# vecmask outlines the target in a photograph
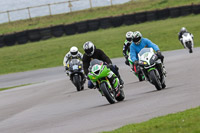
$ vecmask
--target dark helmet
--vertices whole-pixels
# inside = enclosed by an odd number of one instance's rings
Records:
[[[138,31],[137,31],[133,33],[133,42],[137,45],[139,45],[141,41],[142,37],[142,34]]]
[[[94,54],[95,48],[94,44],[90,41],[86,41],[88,42],[84,43],[83,48],[85,52],[86,55],[91,56]]]

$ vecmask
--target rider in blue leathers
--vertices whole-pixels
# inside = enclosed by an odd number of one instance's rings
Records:
[[[130,46],[130,56],[131,60],[134,64],[134,70],[136,74],[138,70],[138,54],[141,50],[142,49],[145,47],[146,47],[150,48],[149,47],[153,48],[156,52],[157,55],[159,59],[161,59],[162,64],[163,62],[164,56],[162,55],[158,46],[150,41],[149,39],[145,38],[143,38],[141,33],[138,31],[137,31],[133,33],[133,38],[132,36],[133,41],[131,45]]]

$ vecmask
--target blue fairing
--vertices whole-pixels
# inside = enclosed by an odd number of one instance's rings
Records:
[[[153,48],[155,51],[160,50],[158,46],[150,41],[150,40],[146,38],[142,38],[142,39],[139,45],[137,45],[133,42],[130,46],[130,56],[132,61],[134,62],[134,61],[138,60],[138,54],[141,50],[142,49],[145,47],[149,48]]]

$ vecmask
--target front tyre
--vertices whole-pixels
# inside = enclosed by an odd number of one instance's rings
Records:
[[[149,72],[149,76],[152,82],[156,88],[157,90],[161,90],[162,89],[162,85],[159,78],[156,74],[156,72],[157,71],[153,70]]]
[[[114,95],[111,91],[107,86],[105,82],[104,82],[100,84],[100,88],[102,91],[104,95],[110,104],[114,104],[115,103],[115,99]]]
[[[80,76],[78,75],[74,75],[73,78],[73,82],[77,89],[77,91],[81,91],[82,90],[81,86],[82,88],[81,83]]]

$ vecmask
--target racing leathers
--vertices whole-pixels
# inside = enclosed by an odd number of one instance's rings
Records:
[[[109,78],[111,78],[115,75],[117,75],[118,79],[119,77],[120,83],[121,84],[123,85],[122,81],[123,82],[120,76],[118,71],[118,67],[116,65],[112,65],[112,63],[110,59],[103,51],[99,49],[95,49],[94,54],[91,56],[89,56],[86,54],[83,55],[83,68],[86,75],[88,74],[88,69],[90,65],[90,61],[94,59],[97,59],[103,61],[111,70],[114,74]],[[94,86],[90,80],[88,82],[88,88],[94,88]]]
[[[150,47],[154,49],[157,53],[158,58],[160,58],[163,63],[164,56],[162,55],[158,46],[150,41],[150,40],[146,38],[142,38],[140,43],[141,44],[137,45],[133,42],[130,47],[130,57],[132,61],[133,63],[134,61],[134,70],[137,74],[138,68],[138,53],[142,50],[140,49],[146,48],[144,47],[150,48]]]
[[[71,60],[72,59],[78,59],[82,61],[83,57],[82,53],[78,52],[77,54],[78,55],[74,57],[74,55],[73,57],[69,51],[65,56],[63,60],[63,64],[65,68],[67,76],[68,74],[69,76],[69,70],[68,72],[69,68],[69,63]]]
[[[125,64],[128,65],[129,65],[129,61],[128,61],[130,50],[130,46],[132,42],[130,42],[126,40],[125,41],[123,47],[123,55],[125,58],[126,59]]]
[[[192,33],[186,32],[181,32],[181,30],[178,34],[178,38],[181,43],[185,49],[185,47],[183,43],[183,39],[182,35],[185,33],[189,33],[191,36],[193,40],[193,36],[194,37]]]

